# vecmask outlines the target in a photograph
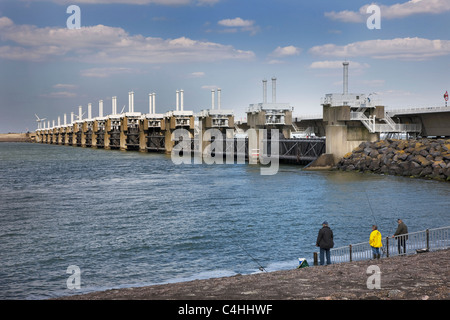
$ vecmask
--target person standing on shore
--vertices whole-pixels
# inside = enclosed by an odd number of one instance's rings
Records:
[[[406,254],[406,240],[408,240],[408,229],[405,223],[400,219],[398,219],[398,225],[397,229],[395,233],[392,237],[397,237],[398,245],[398,252],[400,256],[401,252],[401,248],[403,247],[403,253]]]
[[[320,247],[320,265],[324,265],[325,261],[324,257],[326,254],[327,265],[331,264],[330,249],[333,248],[334,244],[333,237],[333,233],[331,229],[329,228],[327,220],[322,223],[322,227],[319,231],[316,243],[316,246]]]
[[[381,234],[378,230],[376,225],[373,225],[372,227],[372,231],[370,235],[370,238],[369,243],[372,249],[373,257],[373,259],[380,259],[380,249],[382,246],[382,238]]]

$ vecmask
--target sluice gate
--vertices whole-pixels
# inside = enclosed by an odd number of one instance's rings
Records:
[[[300,163],[305,164],[313,161],[317,159],[321,154],[325,153],[326,147],[326,139],[314,138],[316,139],[279,139],[279,159],[287,162]],[[268,146],[270,146],[270,142],[266,141]]]
[[[174,151],[178,153],[180,149],[184,152],[190,152],[194,155],[199,155],[201,154],[214,157],[218,156],[222,156],[227,159],[244,160],[249,160],[252,156],[255,158],[267,158],[274,157],[278,158],[280,162],[305,165],[315,160],[321,155],[325,153],[326,147],[326,139],[322,138],[308,139],[280,139],[274,143],[278,144],[278,152],[272,149],[272,145],[273,141],[269,140],[262,140],[263,146],[256,144],[253,145],[249,144],[249,138],[234,138],[230,139],[225,137],[221,141],[215,140],[207,141],[206,148],[200,151],[201,143],[199,139],[191,139],[181,148],[177,148],[178,144],[185,140],[174,142]],[[204,147],[206,141],[202,140]],[[212,145],[213,149],[209,149]],[[190,148],[185,146],[190,145]]]

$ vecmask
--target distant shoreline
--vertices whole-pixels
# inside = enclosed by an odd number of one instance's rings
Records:
[[[34,134],[32,133],[0,133],[0,142],[32,142],[33,140]]]

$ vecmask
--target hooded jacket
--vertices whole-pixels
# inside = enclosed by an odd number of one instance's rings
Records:
[[[373,230],[370,235],[370,239],[369,242],[370,246],[377,248],[383,247],[382,246],[382,238],[381,233],[377,230]]]

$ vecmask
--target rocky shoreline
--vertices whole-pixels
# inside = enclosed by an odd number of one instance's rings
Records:
[[[398,256],[373,260],[360,261],[305,268],[227,277],[133,288],[109,290],[84,294],[61,297],[56,300],[217,300],[348,300],[449,300],[450,296],[449,285],[449,269],[450,249],[403,256]],[[381,273],[381,281],[380,288],[374,289],[368,288],[367,283],[369,277],[368,266],[377,265]]]
[[[352,152],[348,153],[337,163],[336,168],[343,171],[356,171],[365,172],[367,171],[381,174],[396,175],[417,178],[425,178],[443,181],[450,181],[450,139],[429,139],[407,140],[388,139],[375,142],[363,142],[356,148]]]

